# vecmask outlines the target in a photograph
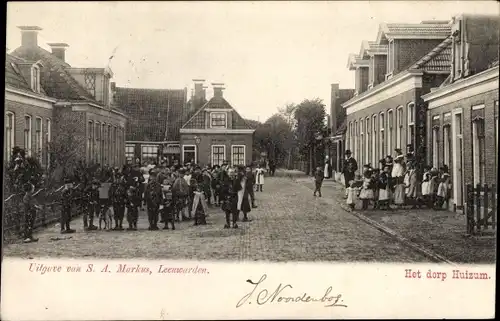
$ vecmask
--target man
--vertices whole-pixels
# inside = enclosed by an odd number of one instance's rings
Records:
[[[23,203],[25,211],[25,222],[24,239],[24,243],[38,242],[38,239],[33,237],[33,230],[36,214],[36,210],[37,206],[34,199],[34,197],[37,195],[34,193],[35,187],[32,183],[25,183],[23,187],[25,194],[23,198]]]
[[[64,181],[65,185],[62,194],[62,201],[61,220],[60,225],[61,223],[61,234],[73,233],[76,231],[70,228],[71,212],[71,207],[74,200],[73,185],[70,179],[66,178]]]
[[[247,166],[245,170],[246,178],[247,176],[246,185],[246,189],[248,192],[251,200],[251,204],[252,208],[258,208],[255,204],[255,195],[254,190],[255,182],[255,176],[252,171],[251,166]]]
[[[186,172],[181,168],[178,172],[178,176],[175,180],[172,187],[172,194],[174,205],[174,212],[176,219],[176,221],[180,221],[179,217],[179,213],[182,212],[182,216],[183,220],[188,218],[185,215],[187,204],[187,199],[189,195],[190,191],[189,186],[184,177]]]
[[[346,158],[344,161],[343,166],[343,171],[345,183],[346,191],[346,193],[345,197],[347,198],[347,187],[349,187],[349,181],[354,180],[355,174],[356,170],[357,172],[358,166],[356,160],[352,157],[351,156],[351,152],[350,150],[346,150],[345,154]]]
[[[162,201],[162,191],[161,186],[157,179],[157,174],[155,170],[151,170],[149,182],[146,187],[145,194],[146,202],[149,224],[149,230],[151,231],[158,230],[159,208]]]
[[[315,176],[315,189],[313,195],[314,196],[316,196],[316,193],[319,193],[319,197],[322,197],[321,190],[322,185],[324,178],[324,174],[321,168],[321,167],[318,166],[316,169]]]
[[[274,160],[269,160],[268,165],[269,163],[269,170],[270,176],[274,176],[276,168],[276,164],[275,164]]]
[[[127,197],[127,184],[124,177],[118,175],[113,183],[110,188],[109,197],[111,198],[114,214],[115,225],[114,230],[123,230],[123,226],[122,226],[125,210],[126,201]]]
[[[85,193],[85,197],[87,204],[87,208],[83,216],[84,225],[84,229],[88,231],[92,230],[96,230],[99,228],[93,224],[94,216],[99,213],[99,191],[98,189],[100,185],[99,181],[96,179],[94,179],[91,185],[86,189]]]

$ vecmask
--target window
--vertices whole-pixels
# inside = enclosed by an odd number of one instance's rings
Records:
[[[401,106],[397,108],[396,115],[396,148],[402,148],[402,143],[404,142],[403,133],[404,133],[403,128],[404,119],[403,118],[403,107]]]
[[[485,150],[484,123],[484,119],[480,118],[473,120],[472,124],[473,138],[473,167],[474,185],[479,184],[485,184]]]
[[[6,160],[10,160],[10,156],[15,143],[15,114],[11,112],[6,112],[5,129],[5,155],[4,155]]]
[[[452,154],[451,150],[452,146],[451,136],[451,129],[450,125],[447,125],[443,127],[443,140],[444,148],[443,153],[444,151],[443,158],[443,164],[449,167],[448,168],[452,167],[451,166],[451,154]]]
[[[127,144],[125,148],[125,153],[126,161],[132,163],[134,159],[135,151],[135,145]],[[115,133],[116,135],[116,126],[114,131]]]
[[[32,90],[38,93],[40,93],[40,70],[38,66],[37,65],[33,65],[31,69],[31,77],[32,75],[31,82],[31,86]]]
[[[111,125],[108,125],[107,132],[107,164],[112,164],[113,160],[112,143],[112,129]]]
[[[212,166],[217,165],[222,165],[225,159],[225,145],[212,145]]]
[[[359,138],[359,160],[360,164],[363,164],[364,160],[364,119],[360,119],[359,124],[359,129],[360,133]]]
[[[412,102],[408,104],[407,109],[408,127],[407,140],[407,144],[412,144],[410,145],[414,146],[415,134],[415,106],[413,102]]]
[[[35,141],[36,146],[34,150],[38,157],[41,163],[42,161],[43,140],[42,129],[42,118],[38,117],[36,117],[35,124]]]
[[[354,131],[353,135],[354,139],[354,148],[353,155],[355,159],[358,159],[359,152],[358,151],[358,146],[359,134],[358,123],[356,120],[354,123]]]
[[[387,122],[387,147],[388,155],[391,155],[393,150],[393,136],[394,130],[393,132],[394,124],[394,115],[393,110],[389,110],[387,114],[388,117]]]
[[[26,151],[26,155],[29,156],[31,156],[32,150],[32,145],[31,128],[32,124],[31,123],[31,116],[26,115],[25,118],[24,138],[24,147]]]
[[[432,128],[432,166],[436,168],[439,168],[439,128],[440,127],[436,126]]]
[[[370,58],[369,73],[369,84],[368,88],[371,89],[373,86],[375,82],[375,65],[374,60],[375,62],[375,56],[371,56]]]
[[[387,63],[387,69],[386,80],[392,77],[393,71],[394,71],[395,51],[394,46],[394,42],[393,40],[389,40],[388,48]]]
[[[142,163],[147,162],[156,162],[158,157],[158,145],[142,145],[141,148],[141,161]]]
[[[365,127],[366,125],[365,136],[366,141],[365,144],[365,157],[367,165],[369,162],[370,164],[371,157],[370,152],[371,154],[371,139],[370,141],[371,134],[370,117],[367,117],[365,120]]]
[[[214,112],[210,114],[211,122],[211,128],[227,128],[226,119],[226,113],[216,112]]]
[[[115,167],[118,163],[118,152],[117,135],[117,127],[114,127],[113,130],[113,149],[114,147],[113,155],[113,161],[115,165]]]
[[[245,145],[232,145],[232,157],[231,164],[234,165],[245,165]]]
[[[88,151],[88,158],[89,162],[92,162],[94,158],[94,130],[93,123],[94,122],[90,121],[88,123],[88,147],[87,145]]]
[[[47,130],[46,134],[47,146],[47,168],[51,167],[50,166],[50,155],[51,131],[51,119],[46,119],[46,126]]]
[[[103,122],[101,130],[101,148],[100,146],[101,154],[101,164],[103,164],[104,165],[107,161],[107,157],[106,148],[105,139],[107,135],[106,130],[106,126]]]
[[[384,152],[385,154],[385,116],[383,112],[381,114],[380,112],[379,124],[380,144],[379,151],[380,155],[380,159],[385,157]]]
[[[192,163],[196,162],[197,158],[197,153],[196,146],[194,145],[183,145],[182,148],[182,156],[183,156],[182,160],[184,164],[189,162]]]
[[[373,147],[372,154],[372,166],[378,167],[377,166],[378,162],[377,155],[377,125],[378,127],[377,120],[377,115],[373,115],[372,118],[372,149]]]

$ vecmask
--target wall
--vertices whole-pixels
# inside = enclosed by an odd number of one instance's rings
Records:
[[[485,162],[486,184],[496,184],[497,180],[497,167],[495,155],[498,151],[495,140],[495,117],[494,102],[499,98],[498,91],[494,90],[435,108],[429,110],[429,117],[432,121],[432,116],[440,115],[440,133],[438,141],[438,158],[440,161],[440,166],[444,156],[443,143],[443,122],[444,114],[458,108],[462,108],[463,147],[463,170],[464,180],[463,185],[473,183],[473,167],[472,140],[471,107],[475,105],[484,104],[485,130]],[[432,162],[433,157],[432,152],[432,148],[428,148],[429,152],[427,156],[427,162]],[[432,135],[428,135],[427,141],[428,146],[432,146]],[[428,132],[432,127],[428,126]]]
[[[393,149],[392,151],[387,150],[388,132],[389,134],[387,123],[387,112],[389,109],[393,109],[394,124],[396,124],[396,110],[398,106],[403,106],[403,119],[404,119],[402,131],[402,135],[405,139],[400,146],[404,152],[406,146],[407,132],[407,119],[408,121],[407,105],[411,102],[416,102],[417,89],[412,89],[398,95],[390,98],[364,109],[349,115],[347,115],[347,136],[345,149],[350,149],[349,123],[363,119],[366,121],[366,117],[370,117],[370,121],[373,115],[377,115],[377,137],[375,146],[369,145],[369,149],[373,152],[374,149],[376,152],[376,161],[389,154],[394,155]],[[380,112],[384,112],[385,116],[385,128],[384,133],[385,149],[382,154],[380,150],[379,131],[379,121]],[[367,163],[364,155],[363,159],[359,159],[359,152],[352,150],[354,156],[358,162],[358,168]],[[396,126],[395,125],[391,135],[392,143],[392,149],[396,148],[397,136]],[[374,157],[370,157],[369,162],[374,167],[378,167],[379,164],[373,164],[372,159]],[[371,135],[373,135],[373,127],[371,130]],[[365,149],[362,154],[365,155]]]
[[[47,128],[46,123],[47,119],[51,119],[52,135],[52,139],[54,136],[54,130],[55,124],[53,120],[53,112],[52,108],[47,108],[31,105],[27,103],[10,100],[5,99],[5,112],[9,111],[14,113],[15,117],[14,140],[14,146],[18,146],[25,149],[24,142],[25,116],[27,115],[31,116],[31,135],[32,147],[35,148],[36,130],[36,117],[42,117],[42,136],[43,140],[42,153],[42,166],[46,166],[47,155],[46,151],[47,143]],[[7,154],[10,155],[11,151]]]
[[[387,71],[387,56],[385,55],[375,55],[374,58],[374,62],[375,74],[373,86],[375,86],[385,81],[385,75]]]
[[[395,57],[394,66],[394,70],[393,75],[394,75],[407,69],[413,64],[423,57],[442,42],[444,39],[427,40],[411,39],[395,39],[394,42]]]
[[[182,145],[196,145],[194,137],[197,136],[201,138],[200,144],[198,146],[198,161],[202,166],[212,162],[211,157],[211,145],[226,145],[226,160],[231,161],[231,145],[245,145],[245,160],[247,165],[252,162],[252,156],[253,134],[181,134],[181,160],[182,158]]]

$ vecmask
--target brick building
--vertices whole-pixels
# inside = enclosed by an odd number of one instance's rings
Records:
[[[344,157],[345,145],[346,119],[345,111],[342,104],[351,99],[354,95],[354,89],[340,89],[338,84],[331,84],[331,93],[330,116],[330,129],[331,133],[330,140],[330,147],[328,155],[330,159],[333,173],[341,171],[342,161]]]
[[[448,77],[451,58],[451,24],[447,21],[424,21],[418,24],[381,24],[375,42],[363,41],[359,54],[349,55],[348,68],[355,71],[355,92],[354,97],[342,105],[346,113],[346,148],[351,150],[360,167],[365,164],[371,163],[375,167],[379,167],[379,160],[388,155],[393,155],[395,148],[415,151],[419,164],[423,165],[426,151],[426,106],[421,97],[430,91],[430,88],[438,86]]]
[[[50,43],[52,53],[38,46],[38,32],[43,29],[35,26],[20,26],[22,39],[21,46],[13,51],[6,61],[6,97],[5,101],[6,117],[6,149],[16,145],[41,155],[42,164],[49,165],[50,146],[65,135],[73,135],[73,149],[77,158],[92,163],[108,164],[112,166],[119,166],[124,163],[126,117],[113,103],[110,87],[110,80],[113,75],[109,68],[74,68],[65,61],[65,52],[68,45],[63,43]]]
[[[498,163],[498,103],[499,73],[498,60],[499,18],[495,16],[482,16],[462,15],[454,18],[452,28],[452,56],[450,76],[442,85],[424,96],[424,101],[428,103],[427,128],[428,135],[427,140],[428,148],[427,163],[439,165],[445,164],[449,167],[453,185],[452,195],[453,201],[449,202],[456,208],[461,208],[464,204],[465,184],[496,184]]]
[[[141,164],[148,162],[159,162],[163,157],[169,165],[180,161],[180,137],[179,130],[185,120],[186,108],[186,89],[144,89],[115,87],[115,98],[117,103],[125,112],[129,118],[126,134],[126,147],[125,151],[127,162],[132,163],[139,159]]]
[[[187,120],[180,130],[180,142],[182,150],[181,158],[183,162],[188,162],[192,161],[202,164],[220,165],[225,160],[235,165],[241,164],[243,165],[251,163],[252,159],[253,134],[254,130],[223,97],[223,84],[212,84],[214,87],[214,96],[200,108]]]

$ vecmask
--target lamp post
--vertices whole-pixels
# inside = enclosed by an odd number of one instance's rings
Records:
[[[199,151],[198,152],[199,148],[198,148],[201,141],[201,138],[197,136],[194,137],[194,138],[196,146],[195,154],[196,156],[196,164],[198,164],[198,159],[199,159],[198,155]]]

